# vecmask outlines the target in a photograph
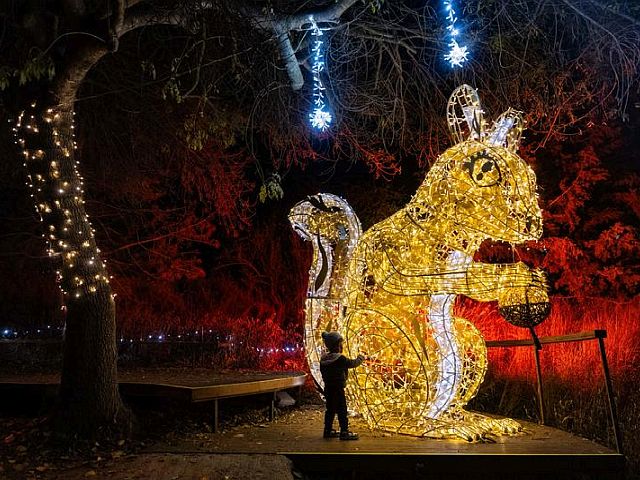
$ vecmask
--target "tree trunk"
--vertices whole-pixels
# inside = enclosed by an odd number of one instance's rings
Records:
[[[89,39],[66,52],[64,65],[58,68],[49,92],[20,114],[14,130],[18,144],[22,151],[35,205],[43,223],[43,236],[49,245],[48,254],[57,262],[59,283],[63,293],[67,316],[64,342],[63,365],[56,420],[60,430],[88,438],[95,437],[105,430],[129,432],[132,416],[122,402],[117,385],[117,355],[115,306],[106,268],[100,256],[84,206],[83,182],[77,170],[78,161],[73,136],[73,109],[79,87],[91,68],[110,51],[106,43],[96,37]],[[124,3],[118,2],[118,13],[112,34],[112,51],[117,47],[117,38],[137,28],[150,25],[183,25],[185,20],[180,11],[159,14],[152,11],[124,17]]]
[[[124,408],[117,388],[117,356],[115,322],[115,307],[109,286],[104,288],[80,301],[70,302],[67,308],[66,332],[62,376],[57,415],[61,428],[81,432],[85,435],[92,436],[102,428],[128,431],[130,427],[129,411]]]
[[[78,172],[74,138],[73,105],[78,86],[88,71],[107,51],[102,47],[94,47],[81,52],[58,77],[56,94],[42,106],[34,104],[18,118],[15,132],[23,154],[35,205],[43,223],[43,236],[48,244],[48,253],[56,263],[59,285],[63,292],[67,317],[66,322],[62,374],[58,405],[55,418],[60,430],[86,437],[91,437],[116,430],[129,430],[130,414],[123,404],[118,391],[115,306],[106,269],[96,244],[93,231],[84,207],[83,181]]]
[[[57,418],[63,429],[88,437],[98,434],[103,427],[122,429],[130,426],[130,414],[124,407],[118,392],[115,307],[105,265],[101,259],[84,206],[82,180],[78,172],[73,133],[73,109],[78,89],[90,69],[109,51],[108,44],[115,50],[120,36],[137,28],[150,25],[178,25],[188,28],[187,16],[180,9],[163,13],[142,10],[132,15],[125,15],[127,2],[117,1],[118,9],[110,32],[112,39],[105,43],[95,36],[76,43],[65,52],[64,65],[57,70],[51,93],[20,114],[14,130],[23,154],[35,205],[43,223],[43,236],[49,245],[48,253],[58,265],[58,274],[67,313],[62,374]],[[260,25],[276,25],[279,38],[289,50],[284,59],[289,64],[294,86],[302,86],[302,78],[288,36],[288,31],[309,22],[309,14],[266,19],[252,12],[253,21]],[[335,22],[357,0],[339,0],[335,5],[313,14],[318,21]]]

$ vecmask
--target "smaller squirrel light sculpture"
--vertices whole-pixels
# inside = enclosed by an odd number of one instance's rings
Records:
[[[488,264],[472,260],[484,239],[498,240],[514,244],[541,238],[542,219],[536,193],[536,175],[515,152],[523,129],[520,113],[509,108],[487,129],[476,90],[464,84],[453,92],[448,104],[448,122],[455,144],[439,157],[406,207],[362,233],[358,218],[345,200],[327,193],[316,194],[295,205],[288,217],[297,233],[315,246],[306,306],[305,348],[313,377],[320,386],[319,359],[322,349],[321,332],[333,329],[341,331],[349,355],[365,354],[369,360],[353,373],[348,388],[349,401],[373,428],[419,436],[477,440],[488,434],[514,434],[522,428],[512,419],[495,419],[463,409],[475,395],[487,370],[486,345],[480,333],[468,320],[453,316],[455,295],[465,295],[479,301],[497,301],[502,314],[516,325],[531,327],[548,315],[549,307],[544,274],[522,263]]]

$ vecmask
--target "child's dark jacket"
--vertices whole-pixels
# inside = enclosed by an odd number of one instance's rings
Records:
[[[359,366],[363,361],[363,357],[359,356],[353,360],[340,353],[329,352],[323,355],[320,362],[320,368],[323,380],[326,388],[336,387],[345,388],[347,380],[347,370]]]

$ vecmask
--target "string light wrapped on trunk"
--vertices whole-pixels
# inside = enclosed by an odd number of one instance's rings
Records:
[[[27,184],[30,188],[36,211],[46,226],[42,235],[48,245],[47,252],[57,264],[57,280],[66,302],[97,293],[109,282],[106,266],[95,243],[95,232],[84,209],[83,190],[84,182],[78,170],[78,163],[73,154],[77,147],[74,137],[74,112],[55,108],[39,109],[34,102],[30,108],[20,113],[13,129],[16,144],[21,148],[28,177]]]

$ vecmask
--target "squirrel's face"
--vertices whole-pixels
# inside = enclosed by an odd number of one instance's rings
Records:
[[[534,172],[519,156],[502,146],[489,144],[474,140],[467,140],[452,147],[442,154],[427,176],[412,202],[424,205],[430,212],[430,219],[443,219],[441,225],[452,230],[449,234],[467,242],[477,244],[486,239],[500,240],[515,243],[539,239],[542,233],[542,219],[536,193],[536,180]]]

